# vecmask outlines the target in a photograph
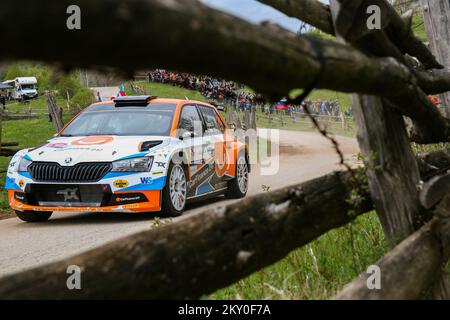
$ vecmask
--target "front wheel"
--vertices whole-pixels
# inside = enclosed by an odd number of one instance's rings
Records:
[[[181,165],[177,164],[171,163],[168,171],[167,178],[167,182],[165,187],[162,192],[162,209],[161,214],[166,217],[177,217],[182,215],[186,205],[187,199],[187,184],[186,171]]]
[[[44,222],[48,220],[51,216],[53,212],[49,212],[29,211],[18,211],[16,210],[15,212],[18,218],[22,220],[23,221],[31,223]]]
[[[244,198],[246,195],[248,190],[249,176],[249,167],[247,162],[246,157],[244,152],[240,152],[236,161],[235,178],[229,181],[227,190],[226,195],[227,198],[234,199]]]

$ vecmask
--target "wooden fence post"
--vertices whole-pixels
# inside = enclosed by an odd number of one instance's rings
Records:
[[[256,130],[257,126],[257,108],[254,106],[252,106],[251,121],[251,128],[255,130]]]
[[[385,101],[378,97],[363,95],[351,95],[358,141],[362,152],[368,161],[369,165],[368,170],[369,190],[387,239],[392,248],[422,226],[427,218],[421,211],[418,190],[420,179],[419,169],[413,153],[403,117],[387,105]],[[435,297],[444,299],[448,298],[447,282],[444,275],[440,275],[438,282],[432,289]],[[331,0],[331,10],[334,22],[336,22],[341,7],[337,0]],[[335,27],[337,36],[340,42],[346,42],[339,33],[339,28]]]
[[[246,108],[244,112],[243,118],[244,122],[243,120],[245,126],[245,130],[248,130],[250,127],[250,114],[248,109]]]
[[[236,125],[236,129],[242,129],[242,124],[240,119],[236,111],[233,111],[232,113],[232,117],[233,121],[235,124]]]
[[[62,118],[62,109],[58,106],[57,106],[55,97],[53,93],[49,92],[46,93],[48,111],[55,128],[56,132],[57,132],[61,131],[64,126],[64,124]]]
[[[450,70],[450,0],[421,0],[421,4],[423,9],[424,15],[425,28],[430,42],[431,52],[437,57],[438,61]],[[450,119],[450,92],[440,95],[440,99],[445,109],[445,115]]]
[[[369,189],[386,236],[392,248],[415,231],[422,224],[418,221],[420,214],[417,187],[420,180],[419,171],[409,141],[402,116],[388,108],[384,105],[382,99],[377,97],[364,95],[351,95],[359,145],[361,150],[368,162]],[[331,0],[331,10],[335,22],[342,8],[337,0]],[[339,29],[335,28],[339,41],[346,42],[338,33]]]

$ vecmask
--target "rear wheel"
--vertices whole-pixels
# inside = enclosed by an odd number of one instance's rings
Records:
[[[18,211],[16,210],[15,212],[18,218],[22,220],[23,221],[33,223],[40,222],[44,222],[48,220],[51,216],[53,212],[49,212],[29,211]]]
[[[162,215],[168,217],[177,217],[182,215],[186,205],[187,197],[187,183],[186,172],[182,165],[171,163],[168,171],[167,178],[167,182],[165,187],[162,192]]]
[[[246,157],[244,152],[240,152],[237,159],[236,164],[235,178],[229,181],[227,190],[226,195],[227,198],[236,199],[242,198],[246,196],[248,190],[249,174],[249,167],[247,162]]]

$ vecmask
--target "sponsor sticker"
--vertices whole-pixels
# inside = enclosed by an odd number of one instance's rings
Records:
[[[113,141],[113,138],[108,136],[94,136],[92,137],[88,137],[76,140],[71,144],[75,145],[82,146],[96,145],[100,145],[109,143]]]
[[[22,180],[19,180],[18,185],[20,188],[23,188],[25,184],[26,183]]]
[[[129,186],[129,182],[125,180],[118,180],[114,181],[113,185],[117,188],[125,188]]]
[[[121,202],[137,201],[141,199],[141,198],[137,196],[135,197],[118,197],[116,198],[116,202],[120,203]]]
[[[51,143],[46,146],[46,147],[58,149],[65,148],[67,147],[67,143]]]
[[[147,184],[145,185],[151,184],[153,183],[153,179],[150,177],[141,177],[140,180],[141,180],[141,184]]]

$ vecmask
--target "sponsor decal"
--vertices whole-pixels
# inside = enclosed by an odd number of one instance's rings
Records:
[[[141,177],[140,180],[141,180],[141,184],[151,184],[153,183],[153,179],[150,177]]]
[[[108,136],[94,136],[92,137],[88,137],[76,140],[77,141],[72,142],[73,145],[85,146],[94,145],[100,145],[109,143],[113,141],[113,138]]]
[[[114,181],[113,185],[117,188],[125,188],[129,186],[129,182],[125,180],[118,180]]]
[[[152,172],[153,175],[159,175],[164,173],[161,171],[157,171],[159,172]]]
[[[116,202],[121,203],[119,202],[135,201],[141,200],[141,197],[137,196],[135,197],[116,197]]]
[[[166,168],[166,163],[164,162],[155,162],[158,166],[159,167]]]
[[[104,150],[100,148],[96,148],[92,147],[93,148],[85,147],[78,148],[76,147],[66,147],[68,148],[55,149],[52,151],[57,152],[65,152],[73,150],[80,151],[87,151],[100,152]]]
[[[68,144],[66,143],[48,143],[46,147],[52,148],[59,149],[67,147]]]
[[[20,188],[23,188],[25,184],[26,183],[22,180],[19,180],[18,185]]]
[[[65,159],[65,163],[68,164],[69,164],[74,160],[70,157],[69,157]]]
[[[16,162],[14,161],[15,162],[11,162],[9,167],[12,168],[15,166]]]
[[[218,176],[219,177],[223,177],[230,168],[230,163],[229,156],[226,150],[225,145],[221,142],[217,143],[216,142],[214,158],[215,160],[214,162],[216,166],[216,172]]]

